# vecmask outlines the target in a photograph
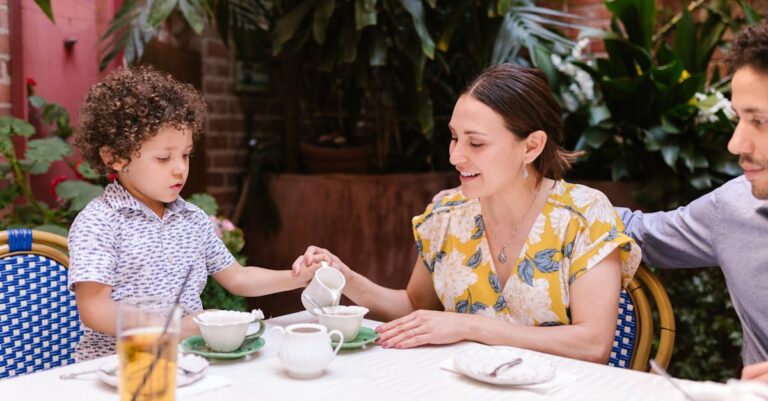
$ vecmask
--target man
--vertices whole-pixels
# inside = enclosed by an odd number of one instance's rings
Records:
[[[768,23],[746,28],[735,40],[726,62],[734,73],[732,81],[732,107],[740,119],[728,146],[728,151],[738,156],[744,175],[734,179],[685,206],[673,211],[646,214],[619,208],[627,233],[636,240],[643,250],[643,261],[663,268],[678,268],[718,266],[722,269],[736,311],[741,321],[744,338],[742,354],[745,366],[755,364],[744,368],[742,379],[768,379],[768,351],[768,306],[764,300],[768,292]]]

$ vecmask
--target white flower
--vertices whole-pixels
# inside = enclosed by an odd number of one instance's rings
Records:
[[[550,221],[550,225],[554,233],[558,238],[562,238],[570,222],[572,216],[573,216],[571,212],[566,209],[561,207],[556,207],[549,215]]]
[[[541,241],[541,236],[544,231],[546,223],[546,216],[540,213],[537,218],[528,235],[529,244],[533,245]]]
[[[543,278],[533,280],[534,286],[529,286],[521,281],[515,274],[509,278],[503,294],[507,301],[507,305],[510,312],[511,321],[516,324],[532,326],[536,323],[551,322],[559,321],[558,317],[551,309],[552,301],[549,296],[549,282]]]
[[[461,209],[456,209],[451,213],[455,215],[451,217],[450,224],[448,229],[448,233],[456,237],[460,242],[465,243],[469,241],[475,229],[475,212],[469,208],[463,208]]]
[[[422,241],[429,241],[429,249],[424,249],[424,259],[429,260],[433,259],[443,240],[445,230],[444,225],[444,220],[440,219],[439,216],[433,215],[430,219],[426,221],[417,228],[417,231]]]
[[[455,303],[455,298],[464,293],[465,289],[477,282],[477,276],[473,271],[473,269],[465,265],[465,261],[466,257],[461,252],[454,250],[440,261],[435,264],[434,277],[434,285],[436,293],[447,309],[453,310]]]
[[[583,213],[590,225],[598,222],[613,223],[615,220],[615,210],[603,193],[588,187],[581,185],[576,185],[571,191],[571,197],[578,208],[584,209]]]
[[[721,111],[729,120],[736,120],[736,115],[732,108],[731,102],[719,91],[710,89],[709,93],[696,93],[694,96],[699,111],[695,118],[695,123],[716,122],[718,119],[717,113]]]

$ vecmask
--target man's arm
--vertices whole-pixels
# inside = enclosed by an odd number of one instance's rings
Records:
[[[713,245],[714,233],[718,225],[718,212],[716,206],[716,192],[711,192],[691,202],[689,205],[667,212],[645,213],[638,211],[631,211],[625,208],[616,208],[625,226],[625,232],[635,240],[641,248],[644,262],[663,268],[684,268],[714,266],[718,264]]]

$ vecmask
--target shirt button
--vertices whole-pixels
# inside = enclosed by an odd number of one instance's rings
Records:
[[[173,258],[174,257],[170,256],[168,258],[168,263],[172,263],[171,264],[173,263]]]

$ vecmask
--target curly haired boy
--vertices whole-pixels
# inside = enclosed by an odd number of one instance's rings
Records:
[[[242,267],[233,257],[215,234],[213,225],[201,209],[183,200],[179,195],[188,177],[190,156],[195,140],[203,134],[205,102],[195,89],[153,69],[143,68],[118,70],[91,88],[80,111],[80,126],[74,139],[84,157],[97,172],[116,173],[117,178],[77,216],[71,228],[68,240],[70,255],[69,287],[75,293],[83,331],[75,356],[79,361],[115,353],[116,302],[135,297],[175,297],[178,293],[183,311],[181,337],[197,334],[199,330],[190,318],[203,309],[200,296],[209,275],[230,292],[243,296],[259,296],[306,286],[313,275],[312,269],[294,270],[272,270],[256,267]]]

